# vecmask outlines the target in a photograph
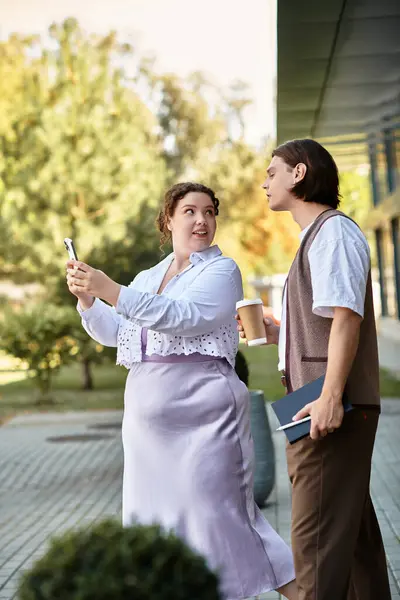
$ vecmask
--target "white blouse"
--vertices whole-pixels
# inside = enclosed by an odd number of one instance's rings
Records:
[[[140,272],[128,287],[122,286],[116,307],[112,307],[97,298],[87,311],[77,307],[82,319],[82,325],[89,335],[102,345],[117,347],[117,363],[129,369],[136,362],[142,362],[141,332],[144,327],[148,329],[146,355],[189,355],[194,353],[225,358],[234,367],[239,339],[234,318],[236,302],[244,297],[240,270],[233,260],[223,256],[218,246],[212,246],[204,251],[190,254],[190,266],[170,280],[161,295],[157,292],[174,257],[173,253],[149,270]]]

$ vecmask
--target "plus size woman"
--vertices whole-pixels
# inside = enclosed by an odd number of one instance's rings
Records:
[[[235,320],[235,304],[243,296],[241,275],[235,261],[223,256],[218,246],[212,244],[215,233],[219,202],[212,190],[200,184],[182,182],[168,191],[157,222],[164,241],[172,239],[173,253],[151,268],[138,274],[129,287],[121,286],[99,271],[82,262],[68,261],[68,283],[70,291],[77,296],[83,326],[91,337],[105,346],[117,346],[117,362],[128,369],[122,431],[124,452],[123,521],[126,526],[136,520],[142,523],[156,522],[173,531],[207,559],[209,565],[220,573],[222,595],[225,600],[238,600],[277,589],[291,600],[298,599],[291,551],[262,515],[253,499],[253,449],[250,431],[248,390],[236,375],[234,368],[238,339]]]

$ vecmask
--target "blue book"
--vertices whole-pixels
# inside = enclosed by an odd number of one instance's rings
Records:
[[[292,420],[293,416],[307,404],[318,399],[322,392],[325,376],[323,376],[307,384],[295,391],[272,403],[271,404],[281,426],[283,426],[294,423]],[[286,435],[288,440],[291,444],[302,438],[307,437],[310,433],[311,420],[302,420],[294,425],[284,429],[283,430]],[[344,393],[343,398],[344,411],[348,412],[354,408],[348,401]]]

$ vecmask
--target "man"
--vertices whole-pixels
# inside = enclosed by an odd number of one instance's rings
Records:
[[[279,368],[288,393],[325,374],[325,380],[321,397],[298,413],[295,419],[311,415],[311,435],[287,447],[288,472],[292,483],[292,545],[300,600],[387,600],[391,599],[383,542],[369,491],[372,454],[380,410],[378,354],[372,294],[369,246],[357,224],[339,211],[339,188],[337,167],[331,155],[317,141],[305,139],[286,142],[274,151],[264,184],[270,207],[273,211],[289,211],[301,229],[301,245],[290,270],[284,292],[282,320],[280,330],[270,319],[265,320],[268,341],[279,345]],[[344,416],[342,398],[344,391],[355,408]]]

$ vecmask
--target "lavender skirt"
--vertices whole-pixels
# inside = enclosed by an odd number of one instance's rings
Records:
[[[165,528],[174,530],[190,546],[205,556],[210,567],[219,572],[223,597],[227,600],[238,600],[276,589],[295,578],[291,550],[264,518],[253,499],[253,447],[250,431],[248,390],[225,360],[203,358],[203,360],[177,362],[151,361],[134,364],[128,375],[125,393],[125,409],[123,422],[124,468],[123,495],[123,521],[126,526],[136,519],[142,523],[159,523]]]

